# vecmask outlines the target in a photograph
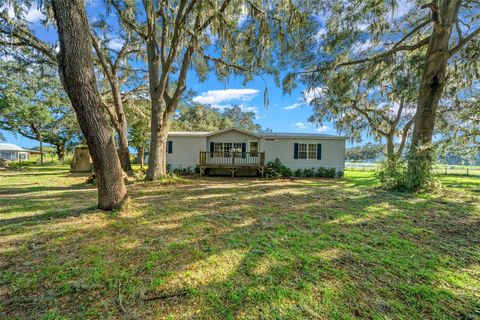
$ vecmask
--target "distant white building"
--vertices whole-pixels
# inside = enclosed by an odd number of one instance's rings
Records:
[[[21,160],[19,161],[28,160],[30,156],[31,150],[24,149],[14,144],[8,143],[0,143],[0,159],[14,161]]]

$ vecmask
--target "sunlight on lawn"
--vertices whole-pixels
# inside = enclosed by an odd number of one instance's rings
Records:
[[[345,179],[331,180],[325,179],[273,180],[253,178],[194,178],[165,184],[139,182],[128,186],[132,201],[125,212],[105,213],[95,209],[96,193],[94,188],[84,183],[86,177],[71,177],[66,172],[66,167],[57,166],[52,168],[35,168],[17,173],[0,174],[0,318],[39,319],[170,318],[222,319],[245,318],[254,319],[359,318],[475,318],[480,316],[480,249],[480,178],[453,176],[441,177],[446,191],[436,195],[418,195],[387,192],[377,188],[376,178],[370,172],[347,172]],[[127,314],[117,305],[120,291]]]

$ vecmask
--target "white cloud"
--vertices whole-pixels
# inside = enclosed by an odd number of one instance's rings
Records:
[[[124,41],[120,38],[112,38],[108,43],[108,48],[114,50],[121,50],[124,44]]]
[[[298,101],[284,108],[286,110],[296,109],[297,108],[304,105],[304,103],[302,102]]]
[[[393,12],[392,13],[392,20],[396,20],[403,17],[407,14],[415,7],[416,3],[415,1],[404,0],[400,0],[399,2],[398,0],[397,6]]]
[[[38,9],[36,5],[33,5],[28,11],[25,16],[25,20],[29,21],[27,22],[35,23],[45,18],[44,14]]]
[[[45,15],[38,9],[37,5],[32,5],[29,9],[24,15],[24,19],[29,22],[32,23],[36,23],[45,18]],[[15,14],[13,6],[7,4],[0,7],[0,11],[4,12],[8,13],[7,14],[10,18],[14,18]]]
[[[8,5],[4,5],[0,7],[0,11],[5,12],[6,12],[9,18],[14,18],[15,14],[13,6]]]
[[[303,92],[304,98],[307,103],[309,103],[314,99],[323,97],[326,93],[326,89],[321,87],[313,87]]]
[[[290,105],[284,108],[286,110],[290,110],[295,109],[299,107],[307,105],[314,99],[323,97],[326,93],[326,89],[321,87],[315,87],[304,91],[303,93],[303,97],[299,98],[297,101]]]
[[[365,41],[357,41],[353,49],[353,52],[357,54],[360,53],[364,52],[368,50],[372,47],[372,43],[369,38]]]
[[[238,26],[241,26],[247,21],[248,17],[247,9],[245,5],[242,5],[241,15],[239,17],[238,22]]]
[[[302,122],[298,122],[294,124],[295,127],[301,129],[303,129],[307,127],[308,126],[304,123]]]
[[[6,62],[11,61],[15,61],[15,59],[12,55],[6,54],[8,55],[3,55],[1,59]]]
[[[323,36],[326,35],[327,31],[328,30],[324,27],[320,27],[322,28],[319,28],[318,32],[316,33],[315,38],[317,42],[320,42]]]
[[[214,105],[218,105],[225,102],[244,101],[249,101],[259,94],[259,90],[255,89],[247,89],[236,89],[214,90],[210,90],[199,95],[193,98],[193,101],[198,103]]]
[[[327,126],[323,125],[319,127],[317,127],[316,131],[319,132],[324,132],[329,130],[330,128]]]

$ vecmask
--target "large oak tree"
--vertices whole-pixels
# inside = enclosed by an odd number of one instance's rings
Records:
[[[25,66],[13,61],[4,62],[0,61],[0,129],[7,130],[33,140],[39,141],[41,145],[44,142],[55,146],[59,161],[65,160],[66,145],[79,140],[81,135],[71,104],[57,76],[57,71],[52,69],[49,65],[40,66],[36,64]],[[43,162],[43,152],[40,158]]]
[[[274,54],[275,49],[286,49],[298,41],[293,42],[298,26],[307,24],[307,19],[303,19],[296,7],[294,1],[275,1],[269,4],[258,0],[182,0],[173,2],[162,0],[142,0],[142,7],[131,1],[109,0],[119,16],[125,29],[139,36],[146,46],[151,106],[151,134],[149,160],[147,179],[154,180],[166,174],[166,163],[165,154],[167,139],[173,116],[186,89],[186,82],[189,69],[193,67],[200,79],[205,79],[210,71],[214,71],[220,79],[226,79],[230,74],[243,75],[246,80],[252,79],[253,75],[261,71],[269,72],[278,75],[278,64],[273,63],[283,56]]]
[[[124,103],[136,93],[144,88],[143,73],[132,67],[134,61],[133,57],[139,54],[138,41],[132,38],[117,36],[109,25],[104,20],[100,14],[91,25],[91,36],[96,55],[96,68],[100,77],[97,78],[105,109],[118,138],[118,152],[122,167],[125,172],[130,174],[132,170],[127,136],[128,124],[126,120]],[[48,65],[58,67],[58,61],[56,51],[58,43],[45,41],[38,37],[30,25],[25,19],[25,10],[32,4],[27,1],[17,1],[9,3],[14,13],[7,11],[0,12],[0,44],[4,45],[4,50],[0,54],[21,63]],[[52,25],[49,19],[50,7],[50,2],[46,2],[41,9],[45,14],[45,26],[51,27]],[[121,49],[109,48],[110,41],[118,41],[122,40]]]
[[[95,77],[90,28],[85,11],[85,4],[83,0],[52,0],[54,14],[58,29],[60,48],[58,59],[60,77],[77,115],[77,118],[88,145],[91,156],[98,185],[98,208],[106,210],[121,209],[127,197],[123,176],[123,171],[116,150],[113,136],[104,110],[105,108],[97,87],[97,82]]]
[[[434,151],[433,138],[438,106],[446,86],[448,86],[447,71],[449,66],[456,65],[450,71],[450,76],[454,73],[460,73],[465,82],[474,83],[467,76],[476,77],[477,72],[467,72],[478,69],[478,57],[471,52],[478,52],[478,36],[480,32],[478,17],[480,2],[472,0],[394,1],[362,1],[358,0],[340,1],[323,1],[316,1],[318,11],[324,19],[325,27],[318,34],[320,45],[318,52],[313,53],[317,60],[307,59],[303,61],[303,79],[312,86],[320,86],[331,71],[346,68],[354,68],[360,65],[367,71],[377,64],[390,64],[395,63],[398,53],[409,52],[414,59],[423,58],[413,61],[421,73],[417,79],[418,97],[416,104],[416,115],[410,149],[408,179],[409,188],[416,190],[422,189],[428,183]],[[287,79],[295,79],[293,75]]]

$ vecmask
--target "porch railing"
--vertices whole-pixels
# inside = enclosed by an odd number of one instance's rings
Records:
[[[199,162],[200,166],[207,166],[211,165],[218,166],[230,167],[235,166],[265,166],[265,152],[214,152],[200,151],[200,157]]]

